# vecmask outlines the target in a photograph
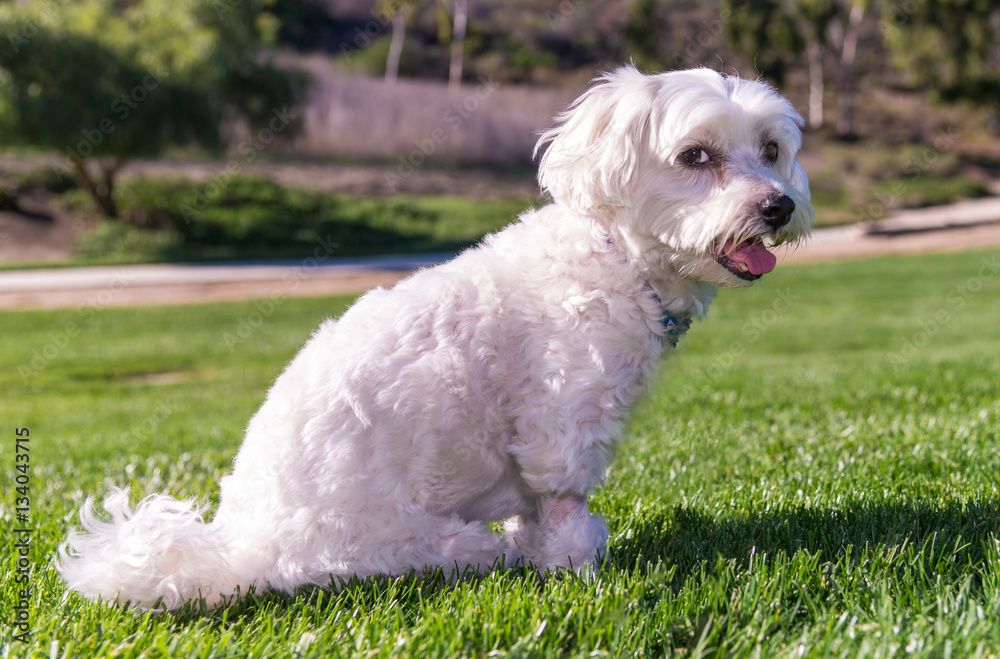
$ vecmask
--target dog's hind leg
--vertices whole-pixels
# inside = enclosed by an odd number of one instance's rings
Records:
[[[477,573],[481,574],[491,569],[501,566],[501,558],[504,553],[504,544],[501,538],[484,523],[479,521],[465,522],[452,518],[444,521],[442,528],[441,543],[442,564],[447,568],[456,569],[458,576],[470,569]],[[517,557],[508,556],[503,558],[503,564],[509,566]]]
[[[519,552],[525,560],[539,569],[567,568],[579,571],[591,568],[603,558],[608,537],[607,526],[602,518],[589,513],[586,498],[577,494],[563,497],[540,497],[535,511],[506,521],[505,528],[507,543],[514,552]]]
[[[303,571],[285,577],[279,585],[273,575],[269,579],[273,584],[287,591],[294,582],[328,583],[331,576],[335,579],[355,575],[362,577],[379,574],[403,575],[409,572],[441,568],[447,576],[457,577],[469,571],[482,574],[499,565],[504,548],[503,540],[482,521],[466,521],[457,516],[443,516],[411,511],[406,516],[360,519],[341,527],[328,545],[320,538],[315,538],[302,560],[290,562],[298,563]]]

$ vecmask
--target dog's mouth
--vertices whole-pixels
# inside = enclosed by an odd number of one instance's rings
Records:
[[[776,264],[776,257],[768,251],[759,237],[753,237],[737,243],[732,239],[726,240],[713,254],[717,262],[738,278],[748,281],[756,281],[764,274],[771,272]]]

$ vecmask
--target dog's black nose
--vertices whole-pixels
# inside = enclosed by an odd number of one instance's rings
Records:
[[[777,230],[784,226],[789,222],[791,214],[795,209],[795,203],[788,195],[770,195],[761,200],[758,204],[759,210],[764,221],[773,229]]]

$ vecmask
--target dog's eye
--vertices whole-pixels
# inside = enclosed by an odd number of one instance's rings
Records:
[[[769,142],[764,148],[763,155],[765,160],[772,163],[776,161],[778,157],[779,153],[779,148],[777,142]]]
[[[696,166],[703,165],[711,162],[711,158],[709,154],[705,149],[699,148],[691,148],[681,153],[679,157],[685,163],[689,165]]]

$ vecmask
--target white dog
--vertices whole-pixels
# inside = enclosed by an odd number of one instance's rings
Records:
[[[790,104],[765,83],[696,70],[646,76],[628,67],[601,77],[540,138],[540,184],[554,200],[442,266],[419,271],[391,290],[371,290],[340,318],[325,322],[281,375],[250,422],[233,470],[221,483],[221,503],[210,524],[196,503],[154,494],[130,510],[127,490],[114,490],[104,502],[112,521],[96,519],[89,499],[80,517],[88,534],[71,533],[58,566],[69,587],[91,597],[173,608],[200,596],[212,605],[249,586],[287,591],[354,575],[397,574],[441,566],[451,573],[522,561],[540,569],[592,567],[603,555],[608,535],[604,520],[588,512],[587,495],[602,481],[628,412],[655,372],[662,350],[675,344],[692,319],[703,316],[719,286],[746,287],[776,265],[769,248],[806,236],[813,216],[806,177],[795,158],[801,142],[801,120]],[[504,534],[493,533],[487,523],[506,519]]]

